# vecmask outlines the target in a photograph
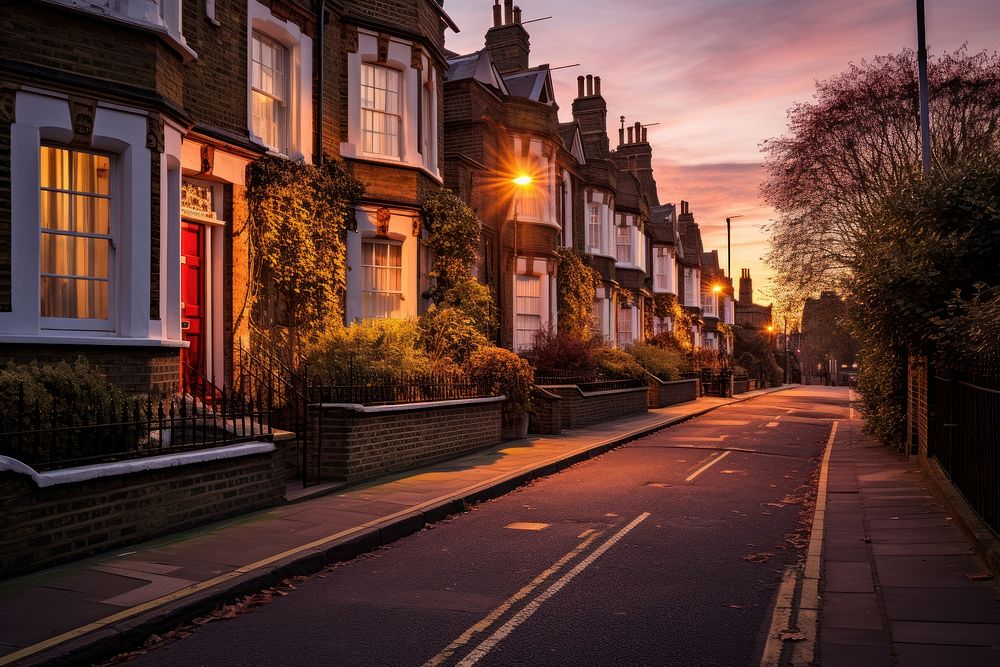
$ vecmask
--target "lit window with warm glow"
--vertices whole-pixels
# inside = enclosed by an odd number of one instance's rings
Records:
[[[363,153],[395,158],[401,157],[400,139],[402,120],[401,92],[402,88],[402,75],[399,71],[386,67],[369,63],[363,63],[362,70],[361,113],[362,117]]]
[[[624,224],[617,228],[617,235],[616,258],[618,263],[633,264],[632,241],[632,228]]]
[[[112,227],[111,159],[107,156],[88,152],[43,146],[40,155],[41,171],[40,175],[41,247],[40,268],[41,290],[40,305],[42,318],[77,319],[110,323],[110,304],[113,248]]]
[[[268,148],[279,153],[288,153],[287,126],[289,115],[287,111],[288,91],[287,86],[288,64],[288,50],[276,41],[256,31],[252,34],[251,53],[252,131]]]
[[[362,317],[366,319],[371,318],[395,318],[402,317],[402,244],[390,241],[373,239],[362,242]]]

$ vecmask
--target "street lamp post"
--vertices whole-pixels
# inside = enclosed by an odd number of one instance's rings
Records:
[[[924,0],[916,0],[918,32],[918,65],[921,131],[921,151],[923,172],[925,176],[931,173],[931,154],[929,118],[928,63],[928,56],[926,42]]]

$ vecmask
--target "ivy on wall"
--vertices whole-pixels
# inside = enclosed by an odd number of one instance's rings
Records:
[[[597,287],[601,284],[600,274],[594,269],[586,264],[581,256],[571,248],[558,248],[557,252],[557,297],[558,331],[572,334],[581,339],[589,339],[591,335],[591,315]]]
[[[325,158],[320,166],[269,156],[265,156],[248,166],[246,196],[249,212],[251,287],[253,302],[266,298],[273,300],[272,306],[281,313],[284,324],[288,326],[293,353],[298,353],[302,338],[343,316],[346,287],[346,236],[347,222],[364,191],[364,185],[351,175],[342,161]]]
[[[472,264],[478,253],[482,227],[474,211],[451,190],[443,189],[428,194],[422,201],[424,227],[428,233],[426,243],[434,255],[428,275],[433,284],[424,296],[436,303],[441,303],[447,293],[456,287],[473,279]]]

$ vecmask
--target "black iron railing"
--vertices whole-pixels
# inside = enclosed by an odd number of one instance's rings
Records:
[[[929,426],[929,454],[935,456],[943,469],[971,506],[994,531],[1000,532],[1000,365],[983,365],[960,368],[936,369],[933,380]]]
[[[271,438],[267,419],[271,396],[237,392],[227,387],[218,388],[198,377],[185,376],[179,395],[156,400],[148,396],[129,396],[117,399],[99,396],[70,402],[50,397],[27,397],[21,384],[15,406],[5,406],[0,416],[0,454],[12,457],[39,470],[47,470],[132,459]]]
[[[536,375],[535,384],[539,386],[554,385],[577,385],[581,391],[590,392],[644,387],[648,384],[645,378],[622,379],[608,379],[596,374],[584,374],[568,372],[548,372],[543,375]]]
[[[314,377],[308,388],[310,403],[343,403],[370,406],[412,403],[489,397],[491,393],[459,372],[423,373],[387,373],[352,367],[346,375],[328,378]]]

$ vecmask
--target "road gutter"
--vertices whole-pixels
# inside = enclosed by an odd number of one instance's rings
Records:
[[[775,605],[760,666],[764,667],[809,666],[814,661],[818,639],[819,593],[821,562],[825,531],[829,463],[838,427],[838,421],[834,420],[821,463],[809,543],[804,566],[786,566]]]

